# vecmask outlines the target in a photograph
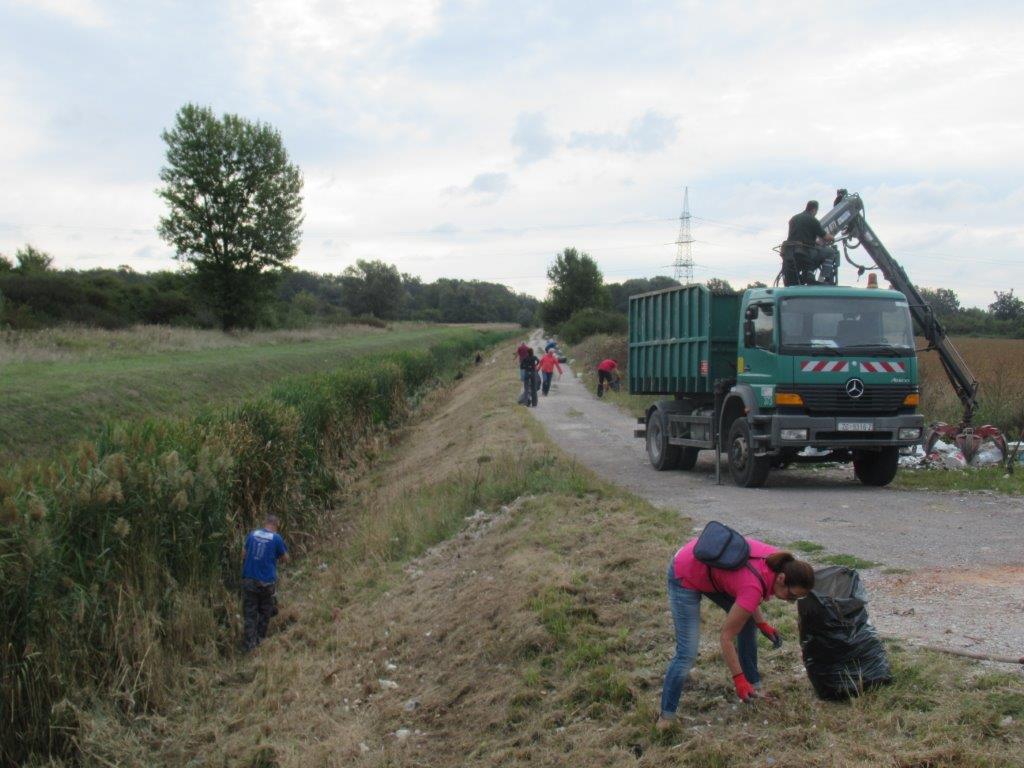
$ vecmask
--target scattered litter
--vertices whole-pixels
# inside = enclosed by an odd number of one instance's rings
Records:
[[[797,455],[804,457],[820,457],[828,455],[833,451],[826,449],[818,449],[811,446],[807,446]]]
[[[1008,726],[1012,724],[1014,720],[1012,716],[1006,715],[1008,716],[1003,717],[1000,722],[1001,726]]]
[[[971,462],[972,466],[994,466],[1003,463],[1004,459],[1002,452],[998,447],[990,444],[985,444],[973,457]]]
[[[326,562],[322,562],[317,566],[318,570],[322,572],[327,570],[328,566]]]
[[[391,672],[396,671],[399,667],[391,661],[385,662],[385,670]]]
[[[369,746],[364,742],[360,742],[359,744],[359,748],[361,753],[364,754],[368,753],[370,750]]]
[[[378,679],[378,682],[382,690],[391,690],[396,689],[399,687],[397,683],[393,681],[385,679]]]
[[[400,741],[405,741],[411,734],[411,730],[403,728],[397,730],[394,735]]]
[[[404,711],[409,712],[414,711],[420,707],[420,700],[413,698],[405,702],[403,706]]]

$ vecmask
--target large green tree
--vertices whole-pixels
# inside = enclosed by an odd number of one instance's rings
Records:
[[[1024,319],[1024,300],[1014,295],[1014,288],[1007,291],[993,291],[996,299],[993,303],[989,305],[989,309],[993,317],[998,320],[1008,320],[1015,321]]]
[[[188,264],[201,290],[224,329],[255,325],[277,277],[297,252],[301,236],[302,212],[302,175],[297,166],[291,163],[279,133],[271,126],[226,113],[219,119],[211,109],[189,104],[179,110],[173,128],[161,134],[167,146],[166,165],[159,174],[164,186],[157,192],[168,205],[168,213],[160,220],[158,232],[175,249],[178,259]]]
[[[957,295],[953,290],[946,288],[933,289],[917,287],[923,299],[931,308],[934,314],[941,318],[949,318],[954,316],[961,311],[961,307],[959,299]]]
[[[406,295],[401,275],[396,267],[379,260],[370,261],[358,260],[355,265],[351,265],[344,270],[340,279],[343,304],[354,316],[371,314],[380,319],[397,319]]]
[[[542,317],[546,325],[556,326],[566,321],[578,310],[589,308],[607,308],[611,304],[609,291],[603,284],[602,274],[595,260],[587,254],[578,252],[576,248],[569,247],[556,257],[555,261],[548,269],[547,276],[551,282],[548,297],[542,306]]]

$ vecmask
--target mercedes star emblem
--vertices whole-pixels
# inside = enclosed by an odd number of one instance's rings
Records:
[[[864,394],[865,388],[864,384],[860,379],[852,378],[845,384],[845,390],[848,396],[852,399],[859,399]]]

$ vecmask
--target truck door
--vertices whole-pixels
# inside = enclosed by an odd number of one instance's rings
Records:
[[[749,304],[744,312],[743,341],[741,348],[742,370],[738,371],[737,381],[751,385],[758,398],[758,404],[762,407],[774,407],[774,386],[778,379],[778,338],[776,318],[776,307],[774,302],[759,302]]]

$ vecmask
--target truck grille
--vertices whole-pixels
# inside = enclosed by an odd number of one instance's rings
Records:
[[[793,390],[801,396],[809,413],[881,415],[896,413],[902,406],[903,401],[906,396],[916,391],[915,387],[907,385],[895,385],[865,384],[863,395],[857,399],[850,398],[843,385],[828,384],[814,385],[803,385],[795,386]]]

